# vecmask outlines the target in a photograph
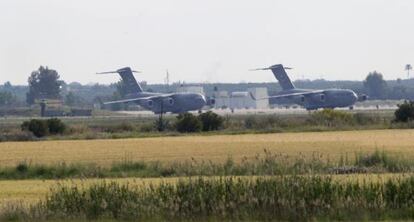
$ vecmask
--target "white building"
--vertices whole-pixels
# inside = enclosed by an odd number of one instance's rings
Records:
[[[215,103],[215,108],[220,108],[241,109],[265,109],[269,107],[268,99],[258,100],[253,99],[250,94],[252,94],[256,98],[263,98],[268,97],[267,88],[249,88],[248,91],[238,92],[233,92],[229,94],[227,91],[220,91],[214,93]]]
[[[248,91],[250,93],[257,99],[264,98],[268,97],[268,92],[267,88],[263,87],[259,88],[249,88]],[[250,97],[254,103],[253,108],[258,109],[265,109],[269,108],[269,101],[268,99],[256,100],[256,101],[254,100]]]
[[[201,86],[181,86],[177,88],[177,92],[181,93],[185,92],[194,93],[199,93],[204,95],[204,88]]]
[[[229,95],[227,91],[217,91],[219,92],[214,92],[213,97],[215,100],[215,108],[228,108],[230,106],[229,101],[230,103]]]

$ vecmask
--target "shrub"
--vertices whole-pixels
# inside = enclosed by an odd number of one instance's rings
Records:
[[[33,119],[32,120],[23,122],[21,126],[21,130],[25,131],[29,131],[33,133],[36,137],[43,137],[49,134],[49,133],[53,135],[57,134],[61,134],[65,131],[66,127],[66,125],[60,120],[56,118],[52,118],[52,119],[45,120]]]
[[[371,125],[383,123],[383,117],[382,119],[379,115],[375,115],[367,113],[355,113],[353,116],[354,121],[359,125]]]
[[[27,172],[29,167],[28,167],[27,163],[23,162],[21,163],[19,163],[16,167],[16,171],[20,173],[24,173]]]
[[[217,130],[223,126],[224,120],[222,117],[217,114],[212,112],[213,111],[209,111],[199,115],[198,117],[202,123],[202,131],[210,131]]]
[[[156,119],[153,123],[152,129],[156,129],[157,131],[162,132],[166,130],[170,127],[170,122],[164,118],[163,118],[159,117],[161,118]]]
[[[398,109],[396,110],[394,114],[395,116],[395,121],[400,122],[406,122],[410,121],[414,119],[414,101],[406,101],[402,104],[398,105]]]
[[[49,131],[49,128],[47,122],[43,120],[33,119],[32,120],[23,122],[22,126],[21,124],[21,129],[25,131],[29,131],[33,133],[36,137],[43,137],[47,135]]]
[[[130,123],[123,122],[123,123],[113,125],[105,126],[103,129],[104,132],[111,133],[118,133],[127,132],[131,132],[136,130],[136,127]]]
[[[244,127],[247,129],[251,129],[255,128],[258,124],[258,121],[256,117],[254,116],[249,116],[245,118],[244,123]]]
[[[175,123],[176,130],[182,133],[187,132],[197,132],[201,131],[202,125],[202,123],[197,117],[190,113],[184,113],[177,116],[177,118],[176,125]]]
[[[54,134],[62,134],[66,130],[66,126],[61,120],[56,118],[52,118],[47,120],[48,130],[49,128],[49,133]]]
[[[315,124],[324,125],[331,127],[331,126],[346,125],[351,125],[354,123],[354,119],[352,115],[352,114],[343,111],[339,111],[331,109],[323,109],[325,110],[315,112],[311,115],[311,119],[310,121]]]

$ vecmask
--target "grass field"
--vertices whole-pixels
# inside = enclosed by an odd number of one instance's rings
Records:
[[[69,185],[81,185],[86,187],[91,184],[106,181],[116,181],[120,183],[127,183],[137,185],[143,185],[151,183],[156,185],[162,182],[170,183],[171,182],[173,183],[179,179],[177,178],[153,178],[149,179],[127,178],[123,178],[121,179],[91,179],[83,180],[79,179],[69,180],[8,180],[0,181],[0,206],[10,203],[15,202],[33,203],[45,197],[47,193],[49,193],[50,189],[60,184]]]
[[[279,153],[291,156],[301,155],[312,159],[317,153],[319,159],[337,161],[346,154],[352,159],[359,152],[373,153],[377,150],[411,159],[414,158],[414,130],[397,130],[373,130],[322,132],[259,134],[229,135],[194,135],[174,137],[165,137],[107,140],[87,140],[23,142],[6,142],[0,143],[0,167],[10,166],[15,167],[17,163],[24,161],[39,164],[72,163],[94,163],[101,166],[109,167],[114,163],[126,160],[137,161],[160,161],[164,163],[169,163],[192,160],[191,159],[219,162],[225,162],[230,155],[235,161],[239,161],[245,157],[254,159],[257,154],[262,154],[264,149],[274,153]],[[52,188],[59,184],[67,184],[85,188],[102,181],[115,181],[121,184],[127,183],[134,185],[160,184],[161,182],[176,183],[179,178],[171,177],[169,178],[146,178],[91,179],[51,180],[0,180],[0,207],[4,207],[14,203],[33,204],[46,197]],[[336,175],[332,177],[336,180],[345,181],[353,180],[364,181],[381,181],[396,177],[401,178],[411,174],[373,174]],[[255,178],[255,176],[246,176],[245,178]]]
[[[8,180],[0,181],[0,207],[10,203],[14,203],[18,202],[23,203],[34,203],[46,197],[50,190],[60,184],[72,186],[75,185],[87,187],[93,184],[99,183],[104,181],[108,182],[115,181],[121,184],[125,184],[127,183],[131,185],[145,186],[150,184],[155,185],[162,183],[175,183],[181,178],[122,178],[118,179],[91,179],[55,180]],[[353,181],[357,180],[361,182],[368,181],[380,181],[392,178],[399,178],[408,176],[413,174],[358,174],[354,175],[336,175],[332,177],[336,180],[343,181]],[[240,177],[243,178],[250,179],[257,178],[249,176],[250,177]]]
[[[62,162],[71,163],[94,163],[104,166],[126,159],[133,160],[173,162],[193,159],[200,160],[225,161],[230,155],[237,161],[244,157],[251,158],[260,153],[265,149],[275,153],[281,153],[294,156],[300,154],[306,156],[323,155],[325,159],[334,160],[348,153],[352,158],[356,152],[372,152],[376,150],[386,151],[387,153],[403,155],[407,157],[414,157],[414,130],[366,130],[362,131],[313,132],[299,133],[257,134],[233,135],[195,136],[165,137],[110,140],[84,140],[62,141],[20,142],[8,142],[0,143],[0,166],[14,166],[18,163],[24,161],[35,163],[49,164]]]

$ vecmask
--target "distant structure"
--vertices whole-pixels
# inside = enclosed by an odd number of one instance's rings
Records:
[[[265,109],[269,107],[268,100],[254,100],[251,95],[259,97],[267,97],[268,93],[267,88],[263,87],[264,88],[250,88],[246,91],[236,92],[232,92],[230,93],[226,91],[215,91],[213,96],[215,99],[215,103],[214,107],[217,109],[225,108],[236,109]]]
[[[410,72],[412,69],[412,68],[411,64],[406,64],[405,69],[407,72],[407,79],[410,79]]]
[[[204,95],[205,94],[203,86],[185,86],[181,85],[181,86],[177,88],[177,93],[199,93]]]

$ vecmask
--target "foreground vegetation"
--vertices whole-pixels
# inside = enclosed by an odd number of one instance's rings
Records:
[[[155,186],[135,186],[128,184],[121,184],[114,182],[102,182],[86,187],[62,185],[54,188],[44,201],[33,204],[29,207],[16,204],[6,206],[1,213],[2,220],[33,220],[80,219],[161,220],[169,219],[184,220],[293,220],[310,220],[315,219],[330,220],[399,219],[413,219],[414,202],[412,198],[414,193],[414,177],[389,179],[384,182],[376,181],[357,182],[353,181],[341,181],[334,180],[330,177],[312,176],[280,176],[282,177],[230,178],[196,178],[182,179],[175,183],[162,183]]]
[[[341,156],[338,161],[331,161],[318,154],[314,154],[312,158],[307,158],[301,155],[292,157],[287,155],[279,154],[274,154],[265,150],[264,154],[258,155],[253,159],[244,159],[240,162],[235,162],[231,157],[222,163],[217,163],[209,161],[198,161],[194,160],[190,161],[169,163],[165,163],[157,161],[150,162],[125,160],[122,162],[115,163],[108,167],[101,167],[94,164],[62,164],[46,165],[37,164],[32,165],[25,162],[20,163],[14,167],[6,167],[0,168],[0,179],[56,179],[79,178],[122,178],[133,177],[144,178],[175,177],[198,176],[264,176],[310,174],[344,174],[367,173],[410,173],[414,172],[414,159],[411,159],[389,155],[385,152],[377,151],[369,154],[363,153],[355,153],[355,157],[348,157],[348,155]]]
[[[218,134],[266,133],[283,132],[333,131],[344,130],[379,129],[410,128],[414,127],[412,120],[408,123],[402,122],[395,122],[392,112],[386,112],[380,111],[371,113],[363,112],[349,112],[341,111],[325,110],[307,114],[295,114],[273,115],[268,114],[248,115],[228,115],[221,117],[209,112],[196,117],[190,114],[182,115],[177,117],[173,116],[167,116],[161,121],[155,117],[141,117],[137,118],[127,117],[113,117],[99,118],[77,119],[66,118],[61,119],[64,124],[64,131],[52,132],[43,124],[37,124],[35,129],[40,130],[40,133],[28,130],[27,124],[22,124],[22,120],[4,120],[0,121],[0,141],[21,141],[44,140],[81,139],[105,139],[149,137],[179,135],[190,132],[203,135]],[[45,126],[40,129],[39,126]]]

